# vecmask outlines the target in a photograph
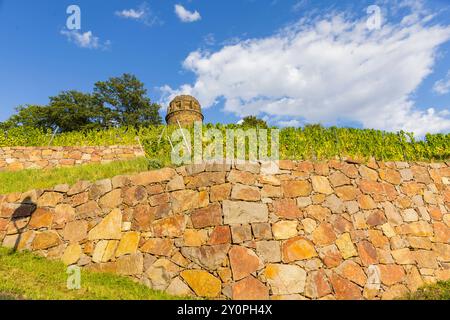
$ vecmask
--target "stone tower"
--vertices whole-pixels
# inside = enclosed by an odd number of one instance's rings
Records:
[[[183,126],[191,125],[195,122],[200,121],[201,123],[204,119],[201,108],[200,104],[197,99],[191,96],[187,95],[181,95],[176,97],[170,102],[167,113],[166,119],[167,125],[178,125],[178,121],[182,127]]]

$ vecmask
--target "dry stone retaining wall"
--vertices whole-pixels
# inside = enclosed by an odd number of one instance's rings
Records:
[[[43,169],[59,167],[64,167],[92,163],[105,163],[118,160],[128,160],[145,155],[139,146],[113,146],[103,147],[99,147],[10,147],[0,148],[0,171],[15,171],[25,169]]]
[[[316,163],[283,161],[278,172],[270,172],[258,165],[237,165],[233,168],[220,165],[201,165],[146,172],[132,176],[121,176],[93,183],[79,182],[73,186],[61,185],[49,190],[34,190],[29,192],[0,196],[0,240],[3,246],[35,251],[49,258],[61,259],[68,265],[76,264],[95,271],[114,272],[132,277],[154,288],[180,295],[196,295],[210,298],[257,299],[390,299],[416,289],[424,283],[450,278],[450,164],[400,163],[379,163],[358,164],[334,161]]]

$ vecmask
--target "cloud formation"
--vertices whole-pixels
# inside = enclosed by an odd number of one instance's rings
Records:
[[[444,95],[450,92],[450,71],[449,71],[444,79],[442,79],[436,82],[433,87],[433,91],[438,94],[440,95]]]
[[[144,16],[145,12],[140,10],[130,9],[125,9],[121,11],[116,11],[116,15],[121,17],[126,18],[138,20],[142,18]]]
[[[178,4],[176,5],[175,6],[175,12],[179,19],[183,22],[188,23],[197,21],[201,20],[201,16],[199,12],[197,11],[192,12],[184,8],[182,5]]]
[[[153,13],[149,5],[145,1],[136,9],[132,8],[119,11],[116,11],[115,14],[117,16],[126,19],[134,20],[145,24],[146,25],[151,26],[157,24],[161,24],[162,22],[158,16]]]
[[[92,33],[92,31],[82,32],[78,30],[67,30],[63,29],[60,33],[66,37],[68,41],[76,45],[81,48],[94,49],[100,49],[104,50],[109,48],[111,44],[110,40],[102,43],[99,38]]]
[[[412,131],[421,136],[428,132],[450,131],[450,118],[447,110],[438,112],[432,108],[425,110],[417,108],[411,95],[427,76],[431,73],[439,46],[450,40],[450,27],[429,24],[430,17],[414,11],[399,23],[383,25],[380,30],[367,30],[366,19],[349,17],[344,14],[336,14],[323,18],[305,18],[269,37],[241,41],[212,53],[200,50],[190,53],[183,63],[184,68],[194,73],[196,77],[194,84],[185,84],[175,90],[165,85],[162,89],[168,99],[180,93],[191,94],[199,98],[205,108],[212,107],[220,101],[224,101],[224,111],[232,113],[239,117],[249,115],[270,116],[271,122],[280,125],[295,125],[303,123],[319,123],[330,125],[342,123],[355,123],[364,127],[394,131],[403,130]]]

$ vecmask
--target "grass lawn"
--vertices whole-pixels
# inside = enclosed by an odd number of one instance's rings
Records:
[[[103,179],[110,178],[118,175],[131,174],[154,169],[156,166],[146,158],[142,157],[133,160],[112,162],[108,164],[90,164],[79,166],[63,168],[59,168],[44,170],[25,170],[14,172],[0,172],[0,194],[5,194],[17,192],[23,192],[35,189],[41,189],[50,188],[60,184],[73,184],[81,180],[87,180],[92,182]]]
[[[20,299],[39,300],[166,300],[179,299],[179,298],[155,291],[126,277],[111,274],[90,272],[83,270],[81,272],[81,290],[68,290],[66,284],[68,275],[66,273],[67,267],[61,262],[48,260],[28,252],[12,252],[10,249],[0,248],[0,300]]]

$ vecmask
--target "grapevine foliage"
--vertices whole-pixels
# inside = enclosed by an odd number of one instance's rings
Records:
[[[330,159],[346,157],[374,158],[378,160],[391,161],[440,161],[450,159],[450,133],[444,134],[428,134],[422,139],[417,139],[412,133],[402,132],[394,133],[368,129],[342,128],[332,127],[326,128],[319,125],[311,125],[301,128],[288,128],[280,129],[280,159],[313,160]],[[51,146],[98,146],[121,145],[134,145],[141,143],[149,158],[164,162],[170,157],[171,149],[169,138],[176,127],[156,126],[137,129],[133,127],[114,128],[105,130],[91,130],[58,134],[52,138],[52,132],[37,128],[21,127],[14,127],[0,134],[0,147],[27,146],[48,146],[51,141]],[[213,125],[209,124],[204,126],[204,130],[211,128],[218,129],[225,138],[227,129],[243,128],[237,125]],[[203,144],[208,145],[210,141],[203,139]],[[193,130],[189,130],[193,139]],[[172,141],[173,144],[181,141]]]

